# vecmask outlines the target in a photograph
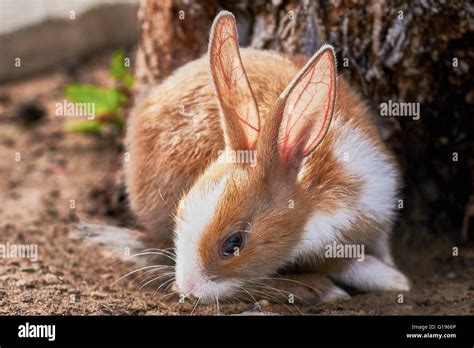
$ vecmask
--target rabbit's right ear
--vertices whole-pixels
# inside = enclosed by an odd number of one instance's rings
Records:
[[[226,145],[235,150],[242,149],[254,149],[256,145],[257,139],[260,129],[260,123],[258,109],[256,101],[245,72],[240,55],[239,50],[237,31],[234,17],[230,12],[221,11],[215,20],[211,32],[209,51],[211,74],[223,116],[223,122]]]
[[[304,158],[313,152],[323,140],[329,128],[333,116],[336,96],[336,61],[333,46],[325,45],[310,59],[306,65],[283,92],[279,99],[282,113],[278,139],[278,149],[281,161],[284,167],[298,167]]]

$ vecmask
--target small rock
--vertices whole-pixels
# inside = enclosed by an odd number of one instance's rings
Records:
[[[25,288],[30,289],[32,289],[37,288],[38,282],[37,280],[33,280],[29,281],[26,285]]]
[[[33,302],[33,300],[32,296],[28,295],[24,295],[20,298],[21,302],[25,303],[29,303]]]
[[[112,286],[106,285],[105,287],[104,285],[104,290],[108,292],[113,293],[117,292],[117,289],[113,288]]]
[[[36,280],[28,280],[22,279],[23,280],[19,280],[17,283],[18,286],[23,288],[28,289],[36,288],[38,281]]]
[[[59,281],[58,277],[52,274],[46,274],[43,280],[44,283],[49,285],[53,284],[57,284]]]
[[[81,292],[78,290],[72,290],[74,291],[69,291],[69,293],[68,293],[71,298],[74,298],[75,302],[76,301],[80,300],[81,296]]]
[[[102,299],[106,297],[107,295],[103,293],[99,292],[92,292],[91,295],[92,297]]]
[[[34,234],[36,234],[41,231],[35,226],[30,226],[32,225],[25,227],[25,232],[29,235]]]

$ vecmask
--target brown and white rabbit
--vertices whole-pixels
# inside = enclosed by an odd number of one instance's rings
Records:
[[[363,291],[380,290],[409,291],[409,281],[393,265],[389,244],[389,238],[394,220],[400,177],[395,159],[382,142],[368,108],[344,80],[336,78],[336,63],[333,48],[325,44],[302,68],[298,60],[263,50],[239,49],[234,16],[228,12],[221,12],[213,23],[208,55],[183,66],[150,93],[128,128],[127,140],[130,158],[127,168],[127,184],[131,207],[147,230],[169,240],[173,237],[169,230],[175,228],[176,284],[183,294],[195,296],[206,302],[237,293],[254,284],[265,284],[310,301],[349,297],[347,293],[331,281]],[[367,255],[362,259],[325,257],[325,248],[334,242],[344,245],[364,245]],[[237,163],[239,158],[255,158],[251,163]],[[274,276],[286,272],[284,278]]]

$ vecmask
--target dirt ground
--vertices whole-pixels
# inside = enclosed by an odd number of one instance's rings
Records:
[[[114,225],[118,222],[104,215],[94,216],[88,213],[88,194],[102,179],[113,165],[117,154],[117,147],[111,139],[63,132],[64,119],[54,115],[55,103],[64,99],[62,92],[65,83],[78,81],[102,85],[111,84],[106,69],[110,57],[108,53],[87,63],[74,74],[61,69],[36,77],[2,86],[0,101],[3,110],[0,120],[0,243],[37,244],[39,254],[37,262],[19,258],[0,259],[0,315],[164,315],[217,314],[217,306],[197,306],[191,301],[179,302],[176,296],[155,292],[153,287],[136,290],[142,279],[117,281],[120,277],[133,270],[136,266],[128,263],[118,263],[118,259],[101,248],[88,245],[71,233],[80,221]],[[393,244],[397,262],[412,281],[413,289],[400,300],[397,293],[354,294],[351,300],[311,306],[273,304],[263,299],[258,305],[239,302],[219,305],[219,314],[260,314],[375,315],[436,315],[474,314],[474,249],[470,246],[460,247],[458,256],[451,256],[454,243],[432,235],[409,238],[397,238]],[[46,107],[47,117],[36,124],[25,126],[18,118],[18,107],[22,102],[33,101]],[[70,200],[76,201],[76,208],[70,209]],[[15,161],[16,152],[21,153],[21,161]]]

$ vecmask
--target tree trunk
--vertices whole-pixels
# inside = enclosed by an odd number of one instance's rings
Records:
[[[300,53],[310,56],[324,43],[330,43],[337,49],[338,73],[346,78],[369,102],[375,114],[380,115],[379,107],[390,100],[394,102],[415,102],[421,105],[420,120],[414,120],[410,117],[376,117],[382,127],[384,137],[398,156],[404,172],[405,185],[401,227],[404,231],[420,233],[420,229],[434,232],[451,233],[458,237],[463,220],[469,222],[468,198],[472,188],[473,159],[467,156],[473,151],[472,124],[474,90],[472,82],[473,52],[469,47],[473,41],[474,9],[468,1],[441,1],[419,0],[409,2],[377,0],[359,3],[347,0],[315,1],[304,0],[296,1],[275,0],[271,1],[229,1],[148,0],[142,2],[139,10],[140,38],[136,62],[136,75],[135,98],[137,104],[149,88],[158,83],[181,65],[206,53],[209,33],[213,19],[220,10],[225,9],[235,14],[238,24],[240,45],[289,53]]]

